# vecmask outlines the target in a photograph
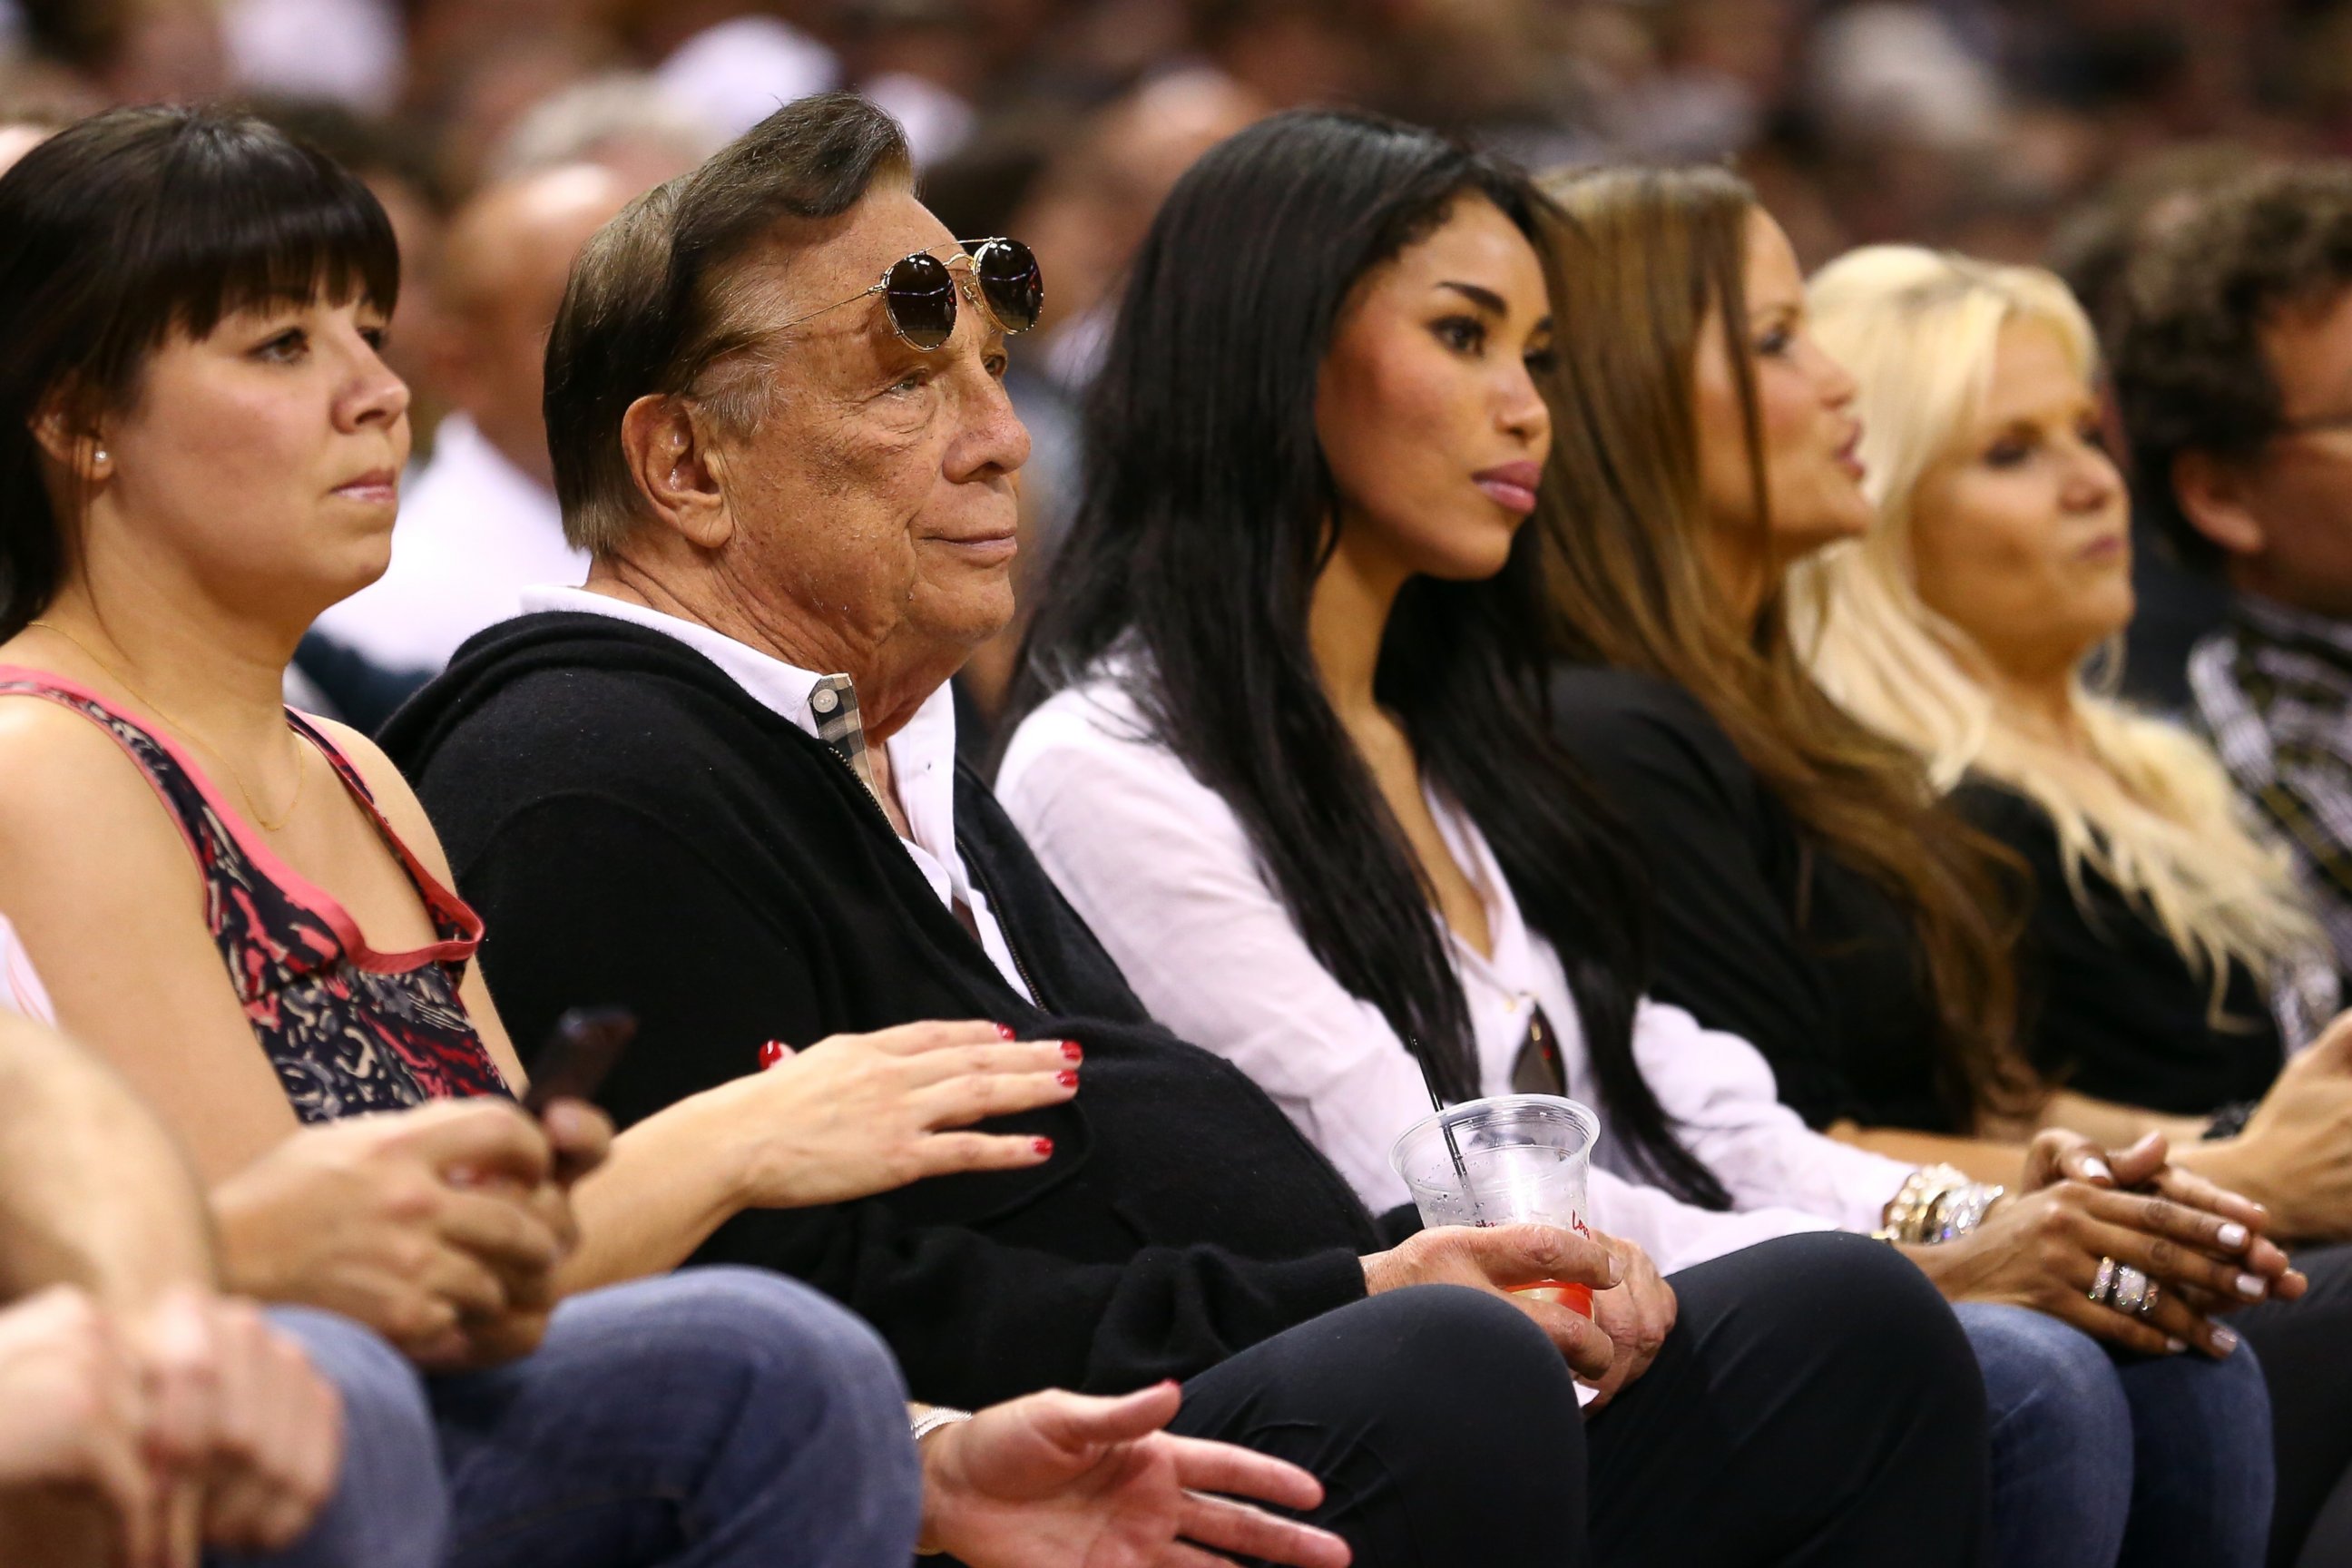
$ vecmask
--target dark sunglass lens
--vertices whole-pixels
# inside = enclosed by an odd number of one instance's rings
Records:
[[[886,278],[885,300],[893,328],[913,346],[927,351],[938,349],[952,337],[957,315],[956,289],[950,270],[944,263],[926,253],[906,257],[892,266]]]
[[[1009,334],[1027,331],[1035,325],[1042,309],[1044,293],[1041,272],[1034,252],[1019,241],[996,237],[981,244],[973,253],[973,260],[984,297],[1002,328]]]

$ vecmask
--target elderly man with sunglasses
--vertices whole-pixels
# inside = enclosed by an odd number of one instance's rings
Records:
[[[1721,1331],[1703,1324],[1623,1352],[1647,1369],[1606,1412],[1589,1452],[1570,1372],[1597,1382],[1620,1351],[1588,1317],[1511,1289],[1551,1279],[1611,1289],[1621,1267],[1595,1240],[1540,1226],[1412,1231],[1410,1214],[1379,1220],[1247,1078],[1155,1026],[978,778],[955,763],[951,675],[1011,615],[1016,479],[1028,441],[1002,389],[1006,335],[1035,321],[1044,286],[1016,241],[953,239],[915,198],[896,126],[852,97],[791,104],[695,173],[639,202],[583,250],[549,348],[547,420],[568,531],[596,561],[584,590],[541,594],[525,616],[475,638],[384,735],[439,825],[462,890],[488,923],[482,962],[517,1038],[535,1038],[570,1005],[625,1005],[644,1030],[599,1097],[623,1125],[757,1068],[763,1046],[926,1018],[992,1018],[1008,1037],[1063,1039],[1077,1099],[986,1124],[1029,1141],[1021,1167],[934,1179],[856,1203],[729,1218],[697,1257],[787,1269],[846,1301],[891,1343],[916,1398],[969,1408],[1055,1385],[1110,1394],[1181,1381],[1171,1433],[1249,1446],[1313,1471],[1328,1490],[1307,1515],[1381,1568],[1586,1561],[1640,1533],[1627,1521],[1706,1512],[1660,1500],[1731,1472],[1771,1469],[1747,1562],[1776,1559],[1762,1541],[1803,1541],[1820,1563],[1971,1560],[1984,1501],[1984,1397],[1956,1322],[1915,1270],[1853,1237],[1780,1239],[1792,1285]],[[1920,1485],[1861,1500],[1798,1467],[1820,1445],[1794,1433],[1732,1453],[1709,1403],[1724,1356],[1784,1372],[1799,1410],[1841,1395],[1906,1415],[1883,1458]],[[1201,1568],[1216,1550],[1262,1556],[1204,1501],[1161,1552],[1070,1554],[1071,1563]]]

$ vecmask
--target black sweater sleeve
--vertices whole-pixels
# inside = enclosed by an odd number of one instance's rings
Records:
[[[1114,1392],[1196,1373],[1240,1349],[1364,1294],[1360,1261],[1339,1248],[1278,1264],[1245,1259],[1213,1246],[1149,1247],[1114,1261],[1077,1262],[1043,1249],[1017,1219],[994,1224],[986,1176],[932,1181],[869,1201],[803,1210],[745,1212],[720,1228],[694,1261],[753,1263],[800,1276],[859,1311],[893,1344],[917,1396],[971,1407],[1051,1385]],[[622,1005],[638,1015],[642,1030],[599,1097],[624,1128],[686,1097],[756,1069],[759,1045],[772,1037],[804,1047],[825,1034],[822,1020],[845,1015],[802,910],[778,907],[653,814],[591,793],[546,795],[495,826],[457,868],[463,893],[484,916],[488,931],[480,957],[503,1016],[525,1054],[567,1006]],[[1040,1131],[1076,1152],[1086,1134],[1058,1110],[990,1124],[990,1131]]]
[[[1679,689],[1624,672],[1577,669],[1565,676],[1556,689],[1564,739],[1608,798],[1635,830],[1657,897],[1654,995],[1688,1010],[1705,1026],[1749,1039],[1774,1067],[1780,1098],[1817,1129],[1855,1113],[1852,1093],[1822,1053],[1837,1026],[1817,966],[1797,925],[1793,903],[1775,876],[1780,850],[1759,810],[1753,774],[1704,709]]]

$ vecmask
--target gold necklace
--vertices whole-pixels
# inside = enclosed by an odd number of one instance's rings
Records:
[[[190,739],[226,771],[250,816],[262,829],[272,834],[283,829],[299,809],[307,782],[307,771],[298,747],[296,788],[286,812],[273,823],[260,811],[234,763],[205,740],[202,734],[133,685],[123,674],[65,628],[37,617],[26,623],[28,628],[37,627],[52,632],[69,643],[146,708]]]

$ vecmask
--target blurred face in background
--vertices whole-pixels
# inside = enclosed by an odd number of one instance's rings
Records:
[[[2099,403],[2081,367],[2056,330],[2021,319],[2002,327],[1983,405],[1949,450],[1924,471],[1913,493],[1911,538],[1915,583],[1923,602],[1969,637],[2002,673],[2019,680],[2062,677],[2128,623],[2133,611],[2127,499],[2122,477],[2106,451]]]
[[[219,95],[230,87],[229,63],[217,5],[204,0],[89,0],[118,18],[107,55],[93,72],[101,89],[115,102],[195,101]]]
[[[2282,312],[2262,333],[2263,350],[2277,390],[2282,428],[2231,485],[2231,534],[2221,541],[2233,552],[2232,577],[2239,585],[2274,600],[2337,616],[2352,616],[2352,288],[2314,307]]]
[[[590,237],[621,210],[635,193],[629,183],[599,165],[577,164],[520,177],[484,192],[460,211],[450,226],[435,278],[434,384],[513,465],[551,489],[553,482],[541,409],[546,345],[575,257]]]
[[[412,406],[412,426],[421,432],[428,432],[443,410],[433,361],[442,341],[442,320],[436,289],[445,222],[425,193],[401,175],[383,170],[362,171],[362,176],[391,222],[403,263],[402,294],[394,329],[383,352],[387,363],[410,387],[416,403],[430,405],[429,411]]]
[[[1857,391],[1853,380],[1808,334],[1803,279],[1788,238],[1769,215],[1757,208],[1748,222],[1744,276],[1746,315],[1744,343],[1735,347],[1720,302],[1711,307],[1699,335],[1693,371],[1702,496],[1710,534],[1708,549],[1737,598],[1752,599],[1786,564],[1833,541],[1860,535],[1870,527],[1874,513],[1861,489],[1863,470],[1856,454],[1863,426],[1850,409]],[[1734,354],[1742,351],[1752,372],[1765,502],[1760,518]]]
[[[1218,142],[1247,127],[1267,110],[1265,102],[1214,71],[1193,69],[1169,74],[1140,86],[1092,116],[1067,152],[1055,156],[1011,222],[1011,228],[1031,245],[1054,284],[1041,328],[1047,335],[1092,313],[1108,300],[1169,192],[1199,157]]]
[[[1531,510],[1550,437],[1549,416],[1533,373],[1549,349],[1552,322],[1542,268],[1532,245],[1504,213],[1483,196],[1465,195],[1437,231],[1364,277],[1343,310],[1322,369],[1315,410],[1318,437],[1340,498],[1338,554],[1361,579],[1394,586],[1415,574],[1464,581],[1492,576],[1503,568],[1517,531]]]

